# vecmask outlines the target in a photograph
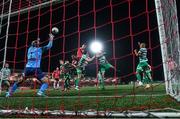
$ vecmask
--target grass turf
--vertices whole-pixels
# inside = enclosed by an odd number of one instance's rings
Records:
[[[102,90],[96,87],[82,87],[79,91],[72,89],[70,91],[64,92],[60,90],[48,89],[46,93],[49,97],[58,96],[107,96],[128,95],[132,94],[137,95],[143,95],[160,94],[165,94],[165,88],[164,84],[152,84],[154,85],[153,88],[151,88],[147,90],[144,89],[144,87],[135,88],[133,85],[122,85],[110,86],[106,86],[106,89],[104,90]],[[17,90],[16,93],[13,94],[13,97],[36,97],[36,94],[37,90]],[[5,93],[2,93],[1,97],[5,96]]]
[[[30,90],[21,91],[17,91],[13,96],[13,97],[8,98],[4,98],[4,92],[1,96],[0,100],[0,104],[1,108],[8,109],[6,108],[13,109],[25,109],[25,107],[31,108],[35,108],[45,110],[45,109],[52,110],[86,110],[90,109],[101,110],[113,110],[117,111],[132,110],[140,110],[171,107],[170,108],[180,109],[180,104],[167,95],[165,95],[165,87],[162,83],[161,85],[154,86],[153,88],[146,90],[142,87],[138,88],[134,88],[134,86],[132,85],[106,86],[106,90],[101,90],[95,87],[86,87],[82,88],[78,91],[74,90],[70,90],[69,92],[63,92],[59,90],[55,90],[49,89],[47,93],[49,97],[47,98],[36,97],[36,91]]]

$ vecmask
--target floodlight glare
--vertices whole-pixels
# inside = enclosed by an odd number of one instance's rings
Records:
[[[98,41],[94,41],[90,44],[90,48],[93,53],[97,53],[101,51],[103,47],[102,45],[103,44]]]

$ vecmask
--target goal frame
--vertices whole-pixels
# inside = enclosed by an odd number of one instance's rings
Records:
[[[168,66],[168,59],[170,55],[176,63],[177,67],[176,70],[178,70],[178,68],[180,65],[180,49],[179,32],[177,14],[176,0],[155,0],[156,11],[158,26],[160,43],[162,56],[163,66],[164,72],[164,76],[166,88],[166,93],[170,95],[178,101],[180,101],[180,94],[175,94],[175,92],[173,92],[173,85],[177,85],[178,90],[180,91],[180,86],[179,88],[180,80],[180,75],[179,71],[175,71],[173,75],[171,72]],[[176,81],[174,83],[173,79],[174,80]],[[173,78],[174,76],[174,79]],[[175,84],[176,83],[178,84]]]

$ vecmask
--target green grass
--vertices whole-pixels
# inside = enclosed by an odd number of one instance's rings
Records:
[[[58,96],[91,96],[109,96],[124,95],[128,95],[133,94],[140,95],[144,94],[142,95],[160,94],[165,94],[165,86],[162,84],[154,84],[155,86],[153,88],[146,90],[142,87],[138,88],[136,88],[132,85],[126,85],[110,86],[106,86],[106,90],[102,90],[96,87],[84,87],[77,91],[73,89],[67,92],[63,92],[60,90],[58,90],[50,89],[46,92],[49,97]],[[26,90],[22,91],[18,90],[16,91],[18,92],[14,93],[13,97],[32,97],[36,96],[36,94],[37,90]],[[1,97],[5,96],[5,93],[2,93]]]
[[[0,105],[2,108],[19,109],[24,109],[25,107],[42,109],[57,110],[63,109],[64,110],[86,110],[90,109],[103,110],[114,110],[118,111],[131,110],[143,110],[147,109],[164,108],[169,107],[177,109],[180,109],[180,104],[167,95],[165,95],[165,89],[164,85],[160,85],[156,86],[155,85],[153,89],[146,90],[143,88],[135,88],[131,85],[121,85],[119,86],[108,86],[107,85],[106,90],[101,90],[95,87],[85,87],[83,88],[79,91],[72,90],[68,92],[63,92],[59,90],[54,90],[50,89],[46,92],[50,98],[36,98],[36,95],[34,95],[36,91],[28,90],[22,92],[18,91],[12,96],[14,97],[7,98],[1,97],[0,100]],[[4,94],[0,95],[4,97]],[[111,96],[109,97],[104,97],[106,96]],[[119,96],[120,97],[115,97],[115,96]],[[93,97],[90,96],[95,96]]]

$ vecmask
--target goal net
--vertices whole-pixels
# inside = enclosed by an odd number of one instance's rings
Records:
[[[156,5],[156,9],[158,22],[159,28],[159,32],[161,44],[162,58],[164,63],[163,65],[164,69],[164,73],[166,82],[166,92],[179,101],[180,101],[180,58],[180,47],[179,34],[178,21],[176,4],[176,0],[155,0]]]
[[[1,79],[0,86],[1,90],[0,99],[0,117],[19,117],[23,118],[30,117],[40,117],[44,118],[63,117],[176,117],[180,116],[179,110],[180,88],[179,66],[180,62],[180,50],[178,24],[176,5],[176,0],[0,0],[0,7],[0,67],[4,68],[7,62],[12,73],[5,81],[1,70]],[[52,74],[56,68],[60,68],[60,60],[72,62],[71,56],[76,55],[78,50],[83,44],[87,44],[87,50],[91,58],[94,54],[91,51],[89,47],[92,41],[98,41],[102,43],[106,53],[105,56],[108,62],[116,68],[106,70],[104,80],[99,80],[98,74],[100,69],[97,57],[85,67],[84,73],[79,82],[79,90],[75,90],[76,80],[77,76],[76,69],[69,68],[71,71],[67,82],[67,76],[61,76],[57,78]],[[10,90],[19,79],[19,75],[23,72],[27,62],[27,52],[33,41],[40,37],[40,47],[47,45],[49,41],[48,37],[51,32],[53,27],[59,28],[59,33],[55,35],[52,48],[42,54],[41,69],[48,78],[48,88],[45,93],[49,97],[38,97],[37,93],[43,82],[37,80],[36,75],[32,77],[26,77],[11,97],[6,98],[7,86],[7,82],[10,82]],[[148,89],[146,83],[141,86],[137,86],[136,70],[139,60],[135,55],[134,50],[139,48],[138,42],[146,44],[148,63],[151,67],[151,72],[152,80]],[[100,88],[103,82],[105,88]],[[146,76],[142,71],[141,77]],[[64,87],[69,86],[67,90]]]

